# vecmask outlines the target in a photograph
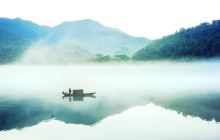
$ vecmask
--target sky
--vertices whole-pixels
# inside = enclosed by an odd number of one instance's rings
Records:
[[[72,21],[90,18],[99,22],[107,26],[117,28],[131,35],[136,36],[141,36],[146,37],[150,39],[156,39],[173,33],[183,27],[185,28],[195,26],[203,22],[210,22],[214,20],[220,19],[220,7],[219,9],[220,1],[218,0],[0,0],[0,17],[4,17],[13,18],[19,17],[26,20],[30,20],[39,24],[43,25],[54,26],[64,21]]]

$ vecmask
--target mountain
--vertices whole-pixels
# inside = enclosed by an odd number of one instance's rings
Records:
[[[148,44],[149,40],[145,38],[137,37],[132,37],[117,29],[106,27],[99,23],[90,19],[68,22],[64,22],[54,27],[41,26],[37,24],[30,21],[23,20],[19,18],[12,19],[6,18],[0,18],[0,63],[9,63],[19,59],[23,62],[32,62],[39,63],[36,61],[43,62],[42,58],[45,58],[45,64],[47,60],[46,61],[47,56],[51,56],[54,60],[55,63],[66,61],[80,61],[79,59],[85,60],[86,56],[90,56],[98,53],[107,54],[131,54],[141,48]],[[52,61],[52,59],[48,59],[48,63]]]
[[[203,23],[195,27],[190,28],[186,29],[182,29],[174,34],[170,35],[154,41],[145,47],[136,52],[133,56],[133,59],[138,60],[149,60],[170,59],[180,59],[191,58],[189,59],[196,58],[207,58],[220,57],[220,20],[216,20],[211,23],[212,24],[207,23]]]
[[[31,43],[35,42],[47,34],[48,31],[50,30],[49,27],[44,26],[40,26],[32,22],[23,20],[18,18],[12,19],[4,18],[0,18],[0,63],[4,63],[11,62],[18,58],[26,49]]]
[[[70,22],[64,22],[54,27],[47,37],[44,41],[48,44],[55,44],[59,42],[70,42],[79,46],[86,50],[92,54],[102,53],[103,54],[131,54],[139,49],[143,47],[150,42],[148,39],[140,37],[132,37],[117,29],[112,28],[104,26],[101,24],[93,20],[89,19],[84,19],[86,20],[82,20]]]

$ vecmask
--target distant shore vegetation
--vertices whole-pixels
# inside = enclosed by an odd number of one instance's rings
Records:
[[[129,61],[130,60],[129,56],[125,55],[113,55],[113,56],[101,54],[97,54],[90,60],[93,62],[102,62],[100,63],[105,62],[112,62],[110,61],[120,62]]]

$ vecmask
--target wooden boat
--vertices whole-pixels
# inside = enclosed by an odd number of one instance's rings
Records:
[[[74,96],[72,97],[77,96],[90,97],[94,95],[96,92],[88,93],[84,93],[82,89],[78,89],[76,90],[72,90],[72,93],[64,92],[63,90],[62,94],[65,96]]]

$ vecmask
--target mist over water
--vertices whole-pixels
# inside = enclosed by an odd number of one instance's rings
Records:
[[[220,92],[220,81],[219,79],[220,61],[203,62],[159,62],[137,63],[132,63],[122,64],[118,63],[102,64],[85,64],[63,65],[12,65],[0,66],[1,86],[0,84],[1,91],[7,92],[7,94],[14,94],[18,95],[27,93],[28,94],[45,95],[58,93],[67,88],[82,88],[89,91],[95,91],[99,92],[99,96],[102,95],[109,97],[126,95],[128,97],[134,95],[134,96],[153,95],[158,94],[156,95],[162,96],[168,94],[180,95],[205,92]],[[18,94],[19,91],[23,92]]]
[[[175,138],[183,139],[182,135],[173,134],[174,128],[168,126],[175,126],[184,134],[192,133],[187,138],[202,138],[204,135],[211,139],[216,139],[220,137],[217,132],[219,129],[220,113],[220,78],[220,61],[216,61],[184,62],[157,62],[135,63],[129,62],[125,64],[118,63],[94,64],[56,65],[8,65],[0,66],[0,98],[0,105],[0,116],[1,130],[7,130],[25,128],[20,134],[16,130],[4,132],[0,132],[0,137],[8,137],[12,134],[22,139],[29,138],[23,135],[32,130],[32,134],[40,135],[41,131],[38,130],[42,127],[46,129],[50,135],[50,127],[58,127],[56,131],[66,130],[60,135],[65,135],[72,129],[79,130],[79,133],[73,132],[81,138],[86,139],[80,136],[85,131],[91,131],[91,137],[98,138],[104,138],[104,135],[99,137],[97,132],[101,132],[100,128],[103,128],[103,135],[109,131],[114,129],[116,124],[124,127],[119,128],[129,133],[134,130],[130,129],[131,125],[140,125],[141,128],[137,127],[141,132],[134,131],[140,138],[159,139],[155,134],[159,134],[166,135],[166,139]],[[80,101],[68,98],[63,98],[61,92],[69,90],[67,88],[80,89],[84,89],[84,93],[95,92],[96,98],[84,98]],[[159,126],[159,122],[168,122],[162,126],[166,133],[162,131],[158,132],[155,126]],[[195,131],[189,132],[189,127],[196,128],[206,133],[200,135]],[[128,139],[125,133],[119,133],[114,137]],[[153,127],[152,134],[143,134],[151,129]],[[182,125],[186,123],[193,124],[182,128]],[[132,122],[127,124],[122,121],[127,119]],[[157,112],[154,116],[149,116],[154,110]],[[42,121],[53,119],[53,121],[41,123]],[[155,117],[158,122],[150,123]],[[140,106],[135,109],[129,109],[135,106]],[[132,113],[121,113],[127,110]],[[143,122],[142,126],[137,122]],[[138,116],[144,116],[140,119]],[[110,116],[114,116],[112,120]]]

